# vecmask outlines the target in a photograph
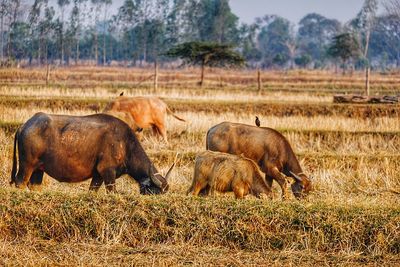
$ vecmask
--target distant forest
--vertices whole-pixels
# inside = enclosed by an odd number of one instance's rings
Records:
[[[209,42],[234,45],[237,52],[241,53],[250,67],[273,68],[298,68],[321,69],[347,65],[353,68],[364,68],[366,63],[375,69],[383,70],[400,67],[400,0],[384,0],[384,13],[377,14],[379,0],[366,0],[355,18],[345,23],[313,13],[307,14],[295,25],[283,17],[268,14],[255,20],[252,24],[240,23],[238,17],[232,12],[228,0],[125,0],[119,8],[111,12],[112,0],[58,0],[54,1],[42,0],[0,0],[0,61],[3,66],[56,64],[61,65],[89,64],[98,65],[117,64],[127,66],[146,66],[157,60],[161,64],[171,63],[173,59],[164,56],[166,51],[179,44],[191,41]],[[341,59],[333,52],[332,47],[336,37],[343,33],[350,34],[356,44],[352,49],[358,50]],[[268,11],[268,0],[264,7]]]

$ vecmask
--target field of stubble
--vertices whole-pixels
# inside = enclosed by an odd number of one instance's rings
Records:
[[[326,72],[293,71],[288,73],[264,72],[262,93],[256,91],[255,74],[251,71],[230,71],[216,70],[209,74],[206,86],[201,89],[197,87],[198,70],[161,70],[158,92],[152,91],[152,81],[145,79],[151,75],[151,70],[135,69],[81,67],[55,70],[51,73],[49,84],[45,83],[45,70],[37,69],[0,70],[0,247],[0,265],[136,265],[141,266],[202,265],[233,266],[270,265],[400,265],[400,152],[400,105],[346,105],[332,104],[332,94],[337,93],[360,93],[363,86],[362,75],[342,76]],[[12,157],[13,135],[18,126],[39,111],[62,114],[83,115],[101,111],[106,103],[123,91],[126,96],[145,95],[156,95],[161,97],[176,114],[191,122],[186,124],[169,116],[167,120],[168,144],[145,133],[141,143],[161,173],[165,172],[176,157],[177,163],[170,180],[170,192],[162,196],[141,196],[134,181],[127,176],[117,180],[117,194],[107,195],[103,188],[98,194],[88,193],[89,183],[62,184],[46,176],[40,193],[18,190],[9,186]],[[304,171],[312,177],[315,189],[305,201],[281,200],[278,185],[274,185],[274,200],[248,198],[237,202],[230,193],[212,198],[196,198],[184,196],[191,181],[195,154],[205,149],[205,133],[212,126],[224,120],[252,124],[256,114],[260,117],[262,125],[277,129],[287,137],[300,161]],[[397,94],[400,90],[400,74],[381,75],[373,74],[371,86],[374,94]]]

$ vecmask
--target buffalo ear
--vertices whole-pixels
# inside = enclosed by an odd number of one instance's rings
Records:
[[[171,172],[175,165],[175,161],[171,166],[167,172],[165,176],[166,181],[167,180]]]
[[[292,175],[294,179],[300,182],[302,182],[303,179],[302,178],[291,171],[289,171]]]

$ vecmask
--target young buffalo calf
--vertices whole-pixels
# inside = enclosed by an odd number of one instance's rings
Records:
[[[195,162],[194,178],[191,186],[187,193],[187,194],[202,195],[214,194],[215,190],[221,192],[234,192],[236,198],[242,198],[248,194],[251,194],[259,198],[261,193],[271,196],[271,189],[266,183],[262,176],[256,163],[249,159],[240,156],[217,152],[206,151],[197,155]]]

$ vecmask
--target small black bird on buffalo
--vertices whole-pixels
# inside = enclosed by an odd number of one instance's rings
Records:
[[[260,121],[258,117],[256,115],[256,118],[255,123],[257,127],[260,127]]]

